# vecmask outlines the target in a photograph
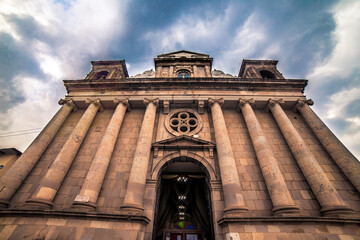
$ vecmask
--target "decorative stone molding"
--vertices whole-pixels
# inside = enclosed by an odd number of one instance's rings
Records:
[[[187,156],[186,154],[187,159],[191,162],[196,163],[204,170],[207,175],[208,173],[209,180],[213,181],[217,180],[215,171],[213,167],[211,166],[210,161],[203,157],[191,151],[187,151]],[[170,154],[169,154],[164,157],[155,165],[151,174],[151,179],[153,180],[157,180],[161,174],[162,171],[170,164],[176,161],[176,159],[181,159],[181,156],[180,151],[177,151]]]
[[[205,104],[204,101],[198,101],[198,110],[199,114],[204,114],[204,108]]]
[[[164,101],[163,102],[163,110],[164,114],[168,114],[170,110],[170,102],[166,100]]]

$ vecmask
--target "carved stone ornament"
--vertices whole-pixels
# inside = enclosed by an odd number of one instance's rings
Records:
[[[151,99],[145,98],[143,102],[144,102],[145,105],[148,105],[150,102],[157,106],[159,105],[159,99],[158,98],[154,99]]]
[[[131,107],[129,103],[129,99],[128,98],[124,99],[119,99],[115,98],[113,102],[114,102],[115,106],[116,106],[121,103],[122,104],[127,107],[127,110],[130,111],[131,109]]]
[[[214,99],[210,98],[208,100],[209,105],[211,106],[216,103],[218,103],[221,107],[223,105],[225,101],[224,100],[223,98],[218,99]]]
[[[255,100],[253,98],[249,99],[241,99],[240,97],[239,102],[239,106],[242,106],[246,104],[247,103],[249,103],[251,106],[255,104]]]
[[[99,106],[99,111],[103,111],[104,109],[104,108],[101,103],[101,100],[99,98],[95,99],[92,99],[88,98],[85,102],[88,104],[94,103],[96,105],[94,106]]]
[[[190,136],[194,135],[200,131],[202,127],[202,120],[200,115],[195,111],[191,109],[188,109],[183,108],[174,110],[170,113],[169,113],[165,119],[165,126],[167,130],[168,131],[172,134],[176,136],[186,135]]]
[[[310,106],[314,104],[313,100],[309,99],[305,100],[298,99],[293,109],[294,112],[297,112],[297,108],[303,106],[305,104],[309,105]]]
[[[78,108],[75,103],[73,99],[60,99],[58,102],[59,105],[63,105],[65,104],[71,107],[71,106],[73,107],[73,111],[75,112],[78,111]]]
[[[170,110],[170,102],[168,101],[163,101],[163,110],[164,114],[168,114]]]
[[[269,99],[267,104],[266,107],[266,111],[269,112],[269,107],[272,107],[276,105],[274,104],[278,104],[280,105],[285,103],[283,99]]]
[[[204,113],[204,109],[205,103],[204,101],[198,101],[198,111],[201,115],[202,114]]]

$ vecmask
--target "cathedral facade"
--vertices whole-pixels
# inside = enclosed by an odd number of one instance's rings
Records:
[[[0,180],[0,239],[146,239],[181,240],[220,239],[235,240],[252,239],[360,239],[360,163],[344,146],[311,109],[312,101],[303,94],[308,81],[303,79],[286,79],[278,70],[276,60],[243,60],[237,77],[212,69],[212,58],[208,55],[184,50],[160,55],[153,60],[156,68],[130,78],[124,60],[112,61],[92,61],[92,70],[83,80],[63,80],[68,94],[59,101],[61,108],[34,141]]]

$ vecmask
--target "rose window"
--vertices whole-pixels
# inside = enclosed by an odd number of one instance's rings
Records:
[[[167,117],[166,122],[165,120],[165,125],[168,131],[174,135],[192,135],[198,133],[200,130],[202,125],[200,119],[200,115],[193,110],[191,109],[177,109],[170,113]]]

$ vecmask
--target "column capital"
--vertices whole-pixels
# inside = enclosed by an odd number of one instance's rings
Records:
[[[115,107],[119,104],[123,104],[129,111],[131,107],[130,106],[129,100],[128,98],[124,99],[121,99],[115,98],[113,102],[114,102]]]
[[[252,98],[248,99],[244,99],[240,98],[239,101],[239,106],[242,106],[246,104],[247,103],[252,106],[253,105],[255,104],[255,100]]]
[[[223,105],[225,101],[224,100],[223,98],[217,99],[209,98],[208,101],[209,105],[211,106],[215,104],[216,103],[218,103],[221,107]]]
[[[283,99],[269,99],[267,104],[266,107],[266,111],[269,111],[269,107],[272,107],[276,105],[274,104],[278,104],[280,105],[284,103],[285,103]]]
[[[314,104],[313,100],[309,99],[301,100],[303,99],[298,99],[295,105],[294,106],[293,111],[296,112],[297,112],[297,108],[302,106],[306,104],[310,106]]]
[[[85,103],[89,104],[94,103],[95,106],[99,107],[99,111],[103,111],[104,109],[104,108],[101,103],[101,100],[99,98],[95,99],[94,99],[89,98],[85,100]]]
[[[63,105],[65,104],[70,107],[73,107],[73,111],[78,111],[78,109],[73,99],[60,99],[58,102],[59,105]]]
[[[160,105],[159,104],[159,99],[158,98],[154,99],[151,99],[145,98],[144,101],[143,101],[146,106],[151,102],[152,103],[156,106]]]

